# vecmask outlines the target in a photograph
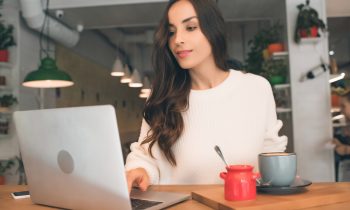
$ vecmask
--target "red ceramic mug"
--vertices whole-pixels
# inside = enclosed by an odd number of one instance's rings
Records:
[[[220,177],[225,180],[224,189],[225,199],[229,201],[238,200],[254,200],[256,197],[256,179],[260,177],[259,173],[253,173],[253,166],[247,165],[231,165],[227,167],[226,166],[227,172],[221,172]]]

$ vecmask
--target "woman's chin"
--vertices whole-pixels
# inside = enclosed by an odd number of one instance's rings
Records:
[[[179,66],[183,69],[189,70],[187,69],[191,69],[195,66],[193,64],[183,63],[179,62]]]

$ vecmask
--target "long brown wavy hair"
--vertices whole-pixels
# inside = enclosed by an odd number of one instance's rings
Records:
[[[169,35],[169,29],[168,12],[171,7],[177,0],[170,0],[167,6],[164,14],[156,31],[154,38],[154,47],[152,57],[153,65],[156,75],[152,85],[153,89],[150,96],[146,102],[143,115],[145,120],[150,126],[147,136],[142,143],[150,143],[149,148],[149,154],[153,157],[151,148],[158,142],[159,147],[171,165],[176,166],[176,160],[172,148],[181,135],[184,129],[184,122],[181,114],[188,109],[189,97],[191,86],[191,78],[187,69],[182,69],[171,52],[168,45]],[[227,50],[225,32],[225,22],[214,1],[212,0],[188,0],[195,9],[199,22],[200,29],[211,45],[211,48],[216,65],[221,69],[228,71],[226,61],[228,57]]]

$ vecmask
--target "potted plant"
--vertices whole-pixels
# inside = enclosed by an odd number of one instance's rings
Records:
[[[271,55],[275,52],[280,52],[284,50],[284,47],[282,41],[282,24],[281,26],[278,22],[275,24],[267,30],[267,35],[269,38],[270,39],[267,48],[269,55]]]
[[[306,0],[306,4],[299,4],[297,7],[299,11],[297,18],[296,26],[295,30],[294,37],[295,42],[299,43],[301,38],[312,37],[319,37],[320,35],[318,32],[320,28],[322,31],[326,31],[326,26],[323,20],[319,19],[319,16],[317,11],[311,7],[309,6],[310,0]]]
[[[12,25],[5,25],[4,23],[0,22],[0,62],[8,62],[9,58],[9,55],[8,48],[15,45],[13,34],[13,29],[14,29]]]
[[[262,76],[263,76],[268,79],[272,86],[273,85],[280,84],[284,84],[286,81],[287,72],[288,68],[285,60],[281,59],[280,60],[268,59],[263,62],[262,69],[263,71]]]
[[[6,171],[12,168],[15,164],[13,160],[11,159],[7,160],[0,161],[0,185],[6,184],[5,183],[5,178],[4,176]]]
[[[258,31],[258,32],[252,39],[248,41],[248,46],[250,46],[250,50],[247,57],[246,62],[245,69],[250,72],[256,74],[261,74],[262,70],[262,65],[264,61],[268,59],[273,52],[279,51],[283,51],[283,46],[281,43],[282,38],[281,31],[282,27],[278,22],[272,26]],[[270,45],[271,54],[268,49]]]
[[[8,62],[9,59],[9,55],[8,48],[15,45],[13,34],[14,27],[11,25],[6,25],[2,22],[0,22],[0,62]]]
[[[0,97],[0,111],[9,110],[7,109],[13,105],[18,103],[17,98],[15,97],[11,94],[6,94]],[[1,110],[2,109],[4,110]]]

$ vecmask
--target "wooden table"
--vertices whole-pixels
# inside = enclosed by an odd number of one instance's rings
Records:
[[[279,203],[284,205],[285,209],[296,209],[319,210],[350,210],[350,182],[343,182],[341,183],[314,183],[308,187],[308,191],[300,194],[290,195],[284,195],[282,196],[278,195],[258,194],[256,201],[250,201],[236,202],[235,205],[236,205],[235,209],[271,209]],[[49,210],[53,208],[33,204],[29,198],[16,200],[11,197],[10,192],[27,190],[27,186],[5,185],[0,186],[0,210]],[[198,186],[152,186],[152,190],[161,191],[184,192],[186,193],[195,192],[201,192],[211,190],[215,191],[224,188],[220,185],[202,185]],[[207,210],[211,208],[194,200],[189,200],[171,207],[172,210],[183,210],[187,209],[196,210]]]

